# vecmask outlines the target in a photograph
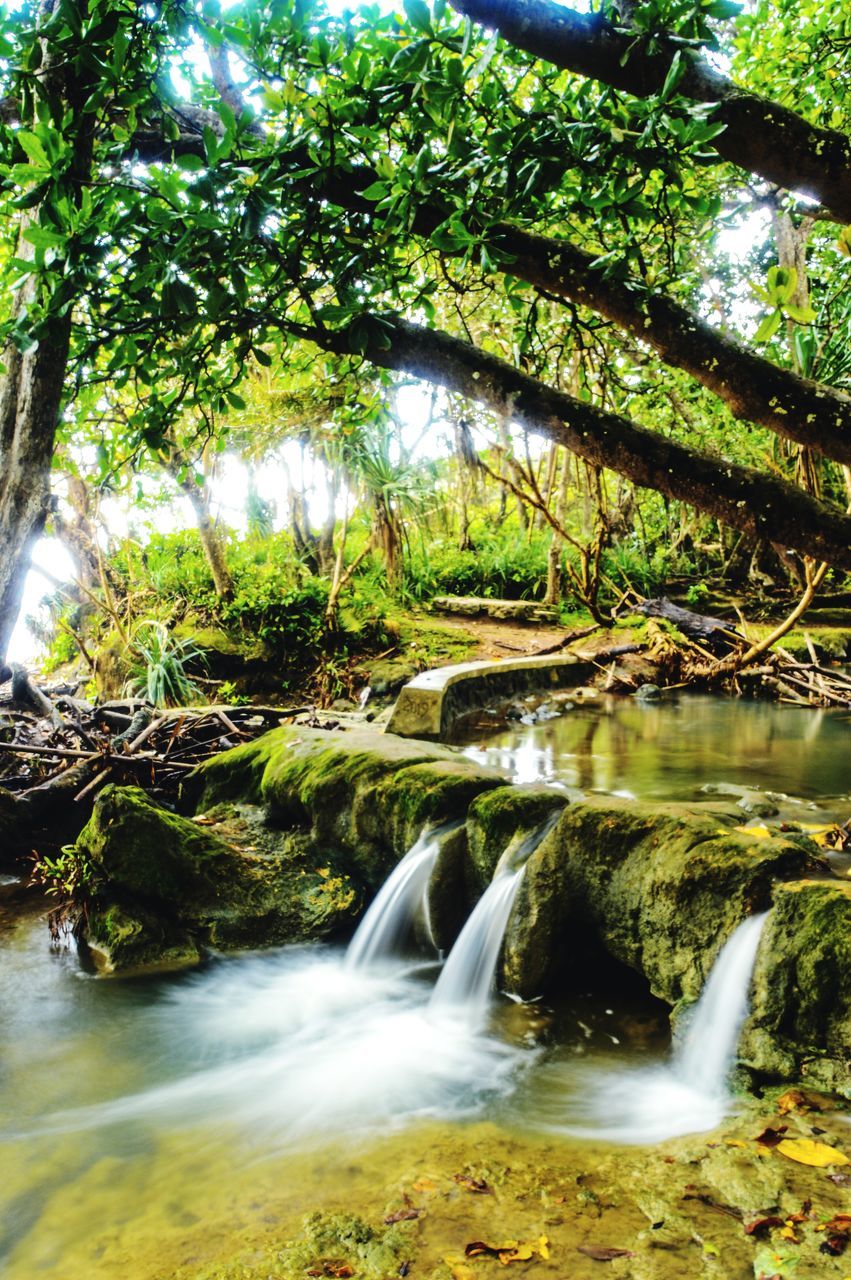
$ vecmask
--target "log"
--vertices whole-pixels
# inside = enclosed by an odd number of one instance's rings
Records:
[[[730,623],[722,619],[690,611],[674,604],[666,597],[654,599],[648,599],[636,606],[635,611],[649,617],[658,617],[670,622],[685,635],[691,638],[708,642],[715,646],[722,644],[728,648],[732,639],[739,642],[743,639]]]

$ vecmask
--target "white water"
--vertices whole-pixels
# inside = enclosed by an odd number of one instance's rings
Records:
[[[149,1081],[140,1089],[68,1111],[55,1111],[28,1129],[31,1134],[112,1130],[120,1152],[124,1142],[184,1128],[239,1138],[268,1151],[304,1148],[323,1135],[344,1138],[396,1129],[426,1116],[473,1117],[513,1091],[521,1068],[535,1060],[535,1053],[450,1018],[436,1017],[428,1007],[429,986],[409,974],[349,969],[341,953],[326,948],[290,947],[277,952],[229,959],[182,982],[171,995],[148,1010],[145,1052],[152,1060],[170,1058],[164,1078],[148,1065]]]
[[[734,1062],[740,1033],[748,1010],[749,989],[760,939],[767,912],[749,918],[739,925],[721,950],[694,1011],[685,1036],[673,1057],[672,1071],[683,1083],[707,1096],[726,1097],[728,1076]]]
[[[431,999],[431,1009],[444,1012],[463,1008],[468,1020],[481,1020],[485,1015],[500,949],[514,902],[529,858],[558,821],[562,810],[556,809],[539,827],[528,835],[513,849],[511,843],[501,856],[491,883],[474,908],[457,939],[438,980]]]
[[[360,968],[396,956],[411,929],[418,910],[424,908],[429,879],[439,851],[439,833],[432,831],[423,833],[387,879],[364,916],[348,948],[346,962],[348,968]]]
[[[747,1013],[750,981],[767,912],[744,920],[725,943],[709,976],[682,1041],[665,1064],[616,1071],[598,1062],[565,1071],[563,1063],[551,1065],[541,1073],[540,1092],[543,1102],[537,1109],[537,1119],[548,1128],[576,1136],[639,1144],[656,1143],[675,1136],[712,1129],[721,1122],[732,1104],[727,1080],[735,1059],[740,1032]]]
[[[441,973],[431,998],[431,1008],[438,1011],[462,1007],[472,1020],[484,1015],[503,937],[525,867],[512,871],[507,870],[498,873],[476,905],[460,934]]]

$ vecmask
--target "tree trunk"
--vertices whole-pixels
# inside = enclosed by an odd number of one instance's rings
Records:
[[[222,600],[229,600],[233,594],[233,580],[226,561],[223,539],[211,515],[208,492],[205,484],[199,485],[195,480],[193,475],[178,482],[192,505],[203,551],[212,575],[216,594]]]
[[[563,585],[562,555],[563,551],[563,537],[554,527],[548,552],[547,588],[544,603],[556,606],[561,601]],[[558,525],[564,526],[567,512],[570,474],[570,457],[566,452],[563,457],[555,515]]]
[[[704,57],[664,34],[644,43],[638,33],[617,28],[599,13],[578,13],[550,0],[453,0],[453,7],[469,18],[496,28],[509,43],[555,65],[645,99],[661,92],[676,52],[680,53],[683,70],[676,92],[696,101],[719,103],[711,119],[726,127],[710,144],[725,159],[787,190],[805,192],[823,204],[842,223],[851,223],[851,141],[839,131],[817,127],[788,108],[744,90],[712,67]]]

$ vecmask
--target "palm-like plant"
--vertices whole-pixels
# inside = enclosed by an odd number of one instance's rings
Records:
[[[199,695],[200,690],[187,674],[186,667],[192,661],[203,661],[203,653],[190,639],[177,640],[162,622],[154,619],[147,619],[137,624],[132,636],[132,647],[134,658],[124,690],[131,696],[143,696],[155,706],[184,705]]]

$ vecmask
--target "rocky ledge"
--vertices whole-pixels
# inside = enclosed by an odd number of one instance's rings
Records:
[[[724,941],[748,914],[771,908],[755,971],[752,1012],[742,1040],[742,1060],[758,1077],[780,1079],[800,1078],[851,1097],[851,889],[823,863],[817,847],[803,835],[765,838],[734,830],[742,812],[725,804],[648,805],[608,798],[576,799],[550,787],[507,786],[500,774],[474,766],[452,749],[363,730],[332,732],[288,726],[213,759],[198,772],[194,815],[181,817],[162,809],[134,788],[105,788],[73,855],[84,865],[87,899],[78,930],[104,967],[117,970],[196,960],[206,949],[255,946],[347,934],[388,873],[427,823],[460,820],[444,837],[430,887],[430,918],[437,944],[448,949],[505,851],[555,816],[531,857],[504,945],[501,984],[525,997],[556,994],[603,956],[642,974],[651,991],[672,1006],[675,1015],[696,998]]]

